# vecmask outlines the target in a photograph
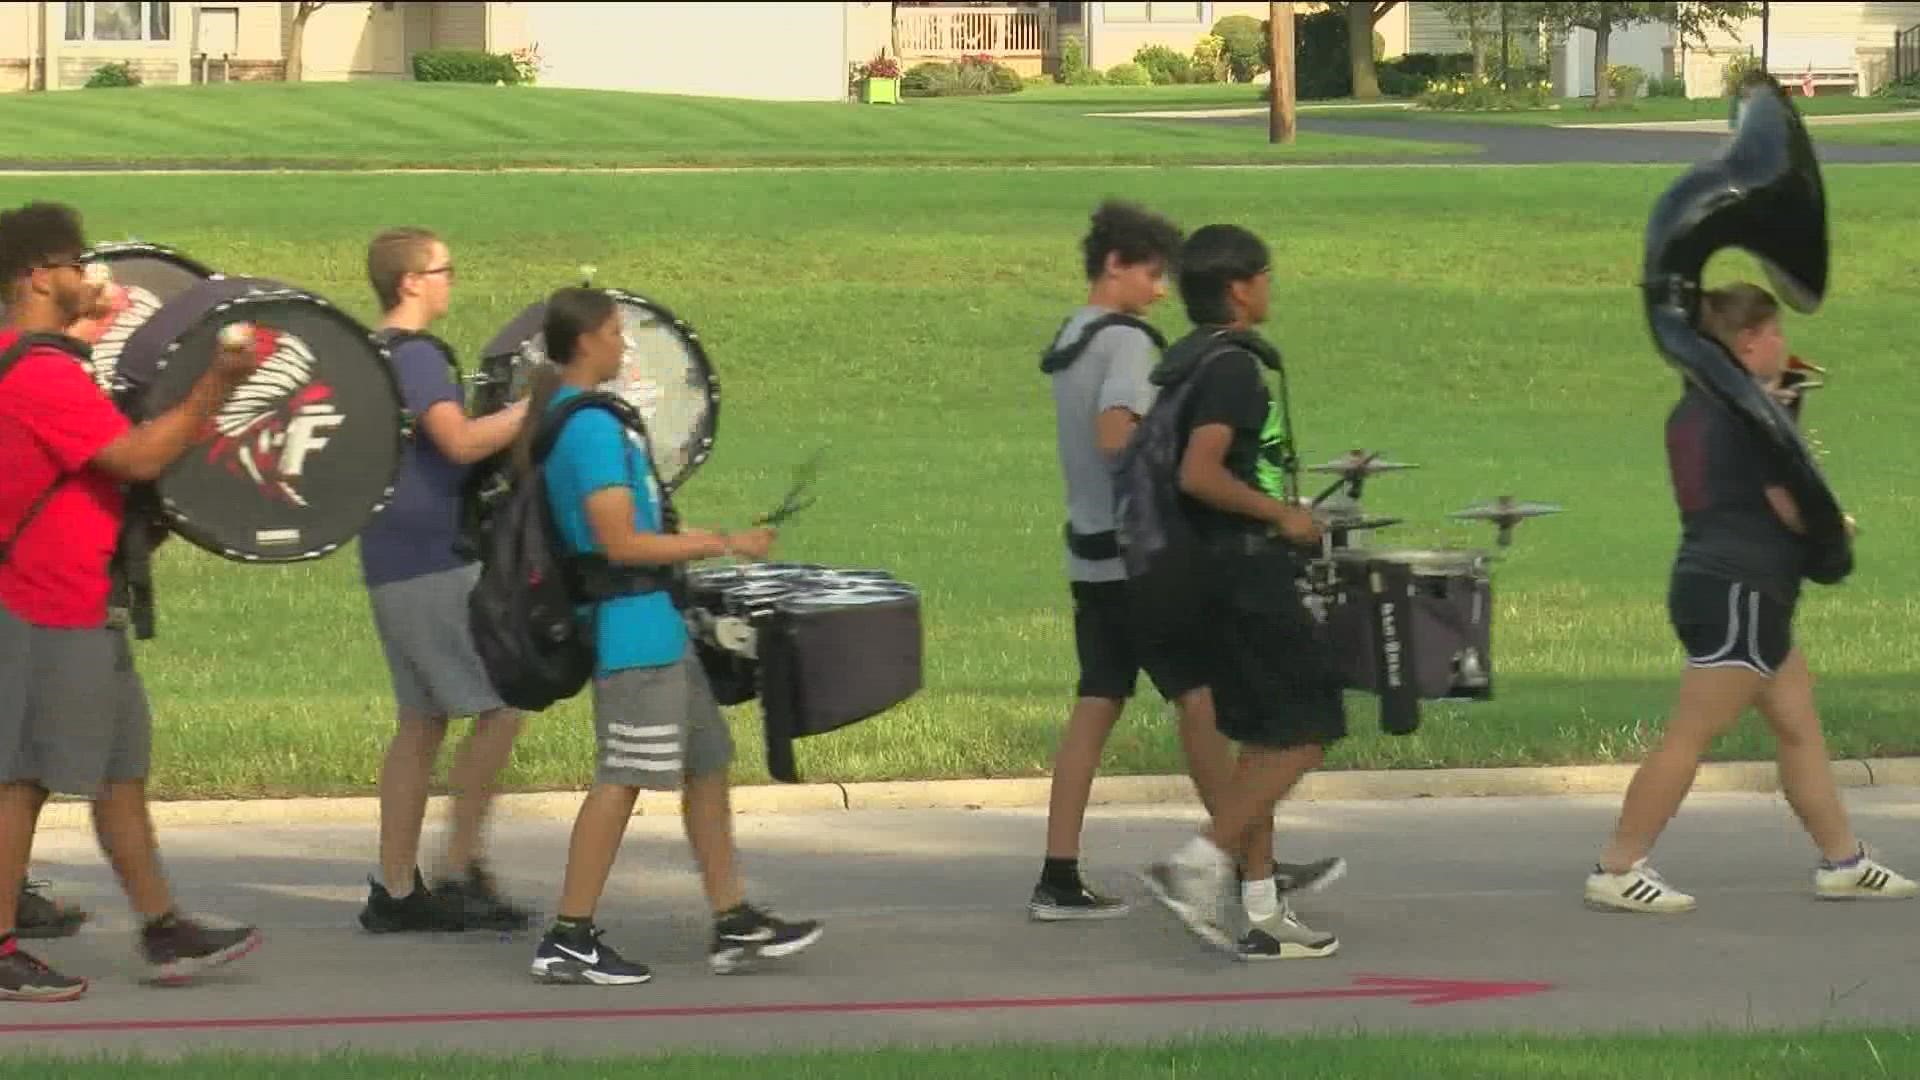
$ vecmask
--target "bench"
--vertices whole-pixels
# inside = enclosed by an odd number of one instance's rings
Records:
[[[1844,86],[1857,90],[1861,82],[1854,37],[1850,35],[1782,35],[1770,39],[1767,58],[1768,73],[1790,88],[1799,88],[1809,76],[1816,87]]]

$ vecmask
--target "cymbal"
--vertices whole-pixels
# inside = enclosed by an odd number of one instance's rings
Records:
[[[1451,513],[1450,518],[1462,520],[1514,521],[1562,512],[1563,508],[1555,504],[1515,500],[1508,495],[1495,500]]]
[[[1416,464],[1389,461],[1380,459],[1377,453],[1371,454],[1361,450],[1355,450],[1341,458],[1321,464],[1307,467],[1305,471],[1317,473],[1368,476],[1385,472],[1419,468]]]

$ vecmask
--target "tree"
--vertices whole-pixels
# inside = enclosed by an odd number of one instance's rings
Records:
[[[1371,100],[1381,98],[1373,52],[1374,27],[1380,19],[1399,4],[1399,0],[1352,0],[1345,2],[1333,1],[1325,5],[1327,9],[1341,13],[1347,21],[1349,54],[1352,72],[1353,93],[1356,98]]]
[[[1760,11],[1757,2],[1611,2],[1548,2],[1537,4],[1544,24],[1562,36],[1579,27],[1595,33],[1594,62],[1595,93],[1594,108],[1604,108],[1611,100],[1611,84],[1608,78],[1610,36],[1615,29],[1651,22],[1666,22],[1688,45],[1703,46],[1706,31],[1715,28],[1735,32],[1740,21]]]
[[[299,0],[295,5],[288,41],[284,80],[288,82],[300,82],[303,74],[302,57],[305,31],[308,20],[320,9],[334,0]]]
[[[1472,70],[1475,78],[1486,75],[1488,37],[1492,32],[1491,24],[1493,12],[1488,4],[1471,0],[1445,0],[1434,5],[1450,24],[1465,30],[1472,56]]]

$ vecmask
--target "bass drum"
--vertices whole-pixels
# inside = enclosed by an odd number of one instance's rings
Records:
[[[114,395],[122,389],[116,377],[127,340],[166,304],[205,282],[222,276],[170,248],[139,242],[95,245],[87,259],[103,263],[110,269],[113,281],[124,289],[122,304],[100,337],[93,343],[89,371],[102,390]]]
[[[213,360],[218,332],[230,323],[254,324],[261,366],[232,395],[189,452],[153,485],[163,517],[176,533],[214,554],[240,562],[285,563],[325,557],[351,539],[391,500],[402,451],[402,400],[383,345],[362,325],[318,296],[277,282],[239,277],[207,280],[170,301],[128,337],[116,373],[119,406],[137,421],[158,415],[182,401]]]
[[[636,408],[645,424],[649,447],[659,481],[668,495],[677,490],[710,456],[716,437],[720,390],[717,378],[696,332],[666,308],[637,294],[609,288],[600,290],[613,299],[621,316],[625,349],[619,374],[599,389],[620,396]],[[474,415],[493,413],[527,395],[533,372],[548,361],[543,332],[545,301],[528,306],[495,335],[483,351],[473,397]]]

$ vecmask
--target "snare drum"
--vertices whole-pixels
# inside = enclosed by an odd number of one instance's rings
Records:
[[[625,349],[619,374],[598,389],[621,396],[637,409],[646,426],[649,448],[661,484],[668,494],[674,493],[711,454],[717,430],[720,391],[717,377],[695,330],[664,307],[639,295],[616,289],[601,290],[614,299],[622,319]],[[483,351],[473,397],[474,415],[490,414],[525,396],[537,366],[548,363],[543,332],[545,301],[528,306],[496,334]]]
[[[206,550],[236,561],[280,563],[323,557],[353,538],[391,499],[402,450],[403,404],[384,348],[367,328],[315,295],[261,278],[214,278],[194,286],[165,305],[128,337],[117,366],[118,403],[136,421],[159,415],[182,401],[213,360],[217,332],[230,323],[249,322],[259,329],[260,368],[232,394],[191,451],[154,484],[163,514],[174,531]]]
[[[1341,553],[1329,562],[1331,584],[1322,590],[1326,627],[1335,646],[1349,688],[1379,693],[1389,681],[1382,658],[1391,652],[1394,662],[1405,662],[1417,698],[1428,700],[1491,698],[1491,592],[1488,554],[1475,550],[1417,549],[1379,549]],[[1395,635],[1392,650],[1383,649],[1383,634]]]
[[[104,263],[110,270],[114,282],[125,290],[125,306],[120,308],[92,346],[91,358],[86,366],[98,386],[111,395],[122,389],[115,378],[126,342],[137,329],[146,323],[162,306],[218,274],[186,256],[163,246],[138,242],[96,245],[88,254],[88,260]]]
[[[923,645],[919,591],[900,582],[844,590],[799,590],[777,602],[758,633],[758,654],[769,773],[779,780],[795,783],[799,780],[791,740],[824,734],[868,719],[909,699],[923,687]]]

